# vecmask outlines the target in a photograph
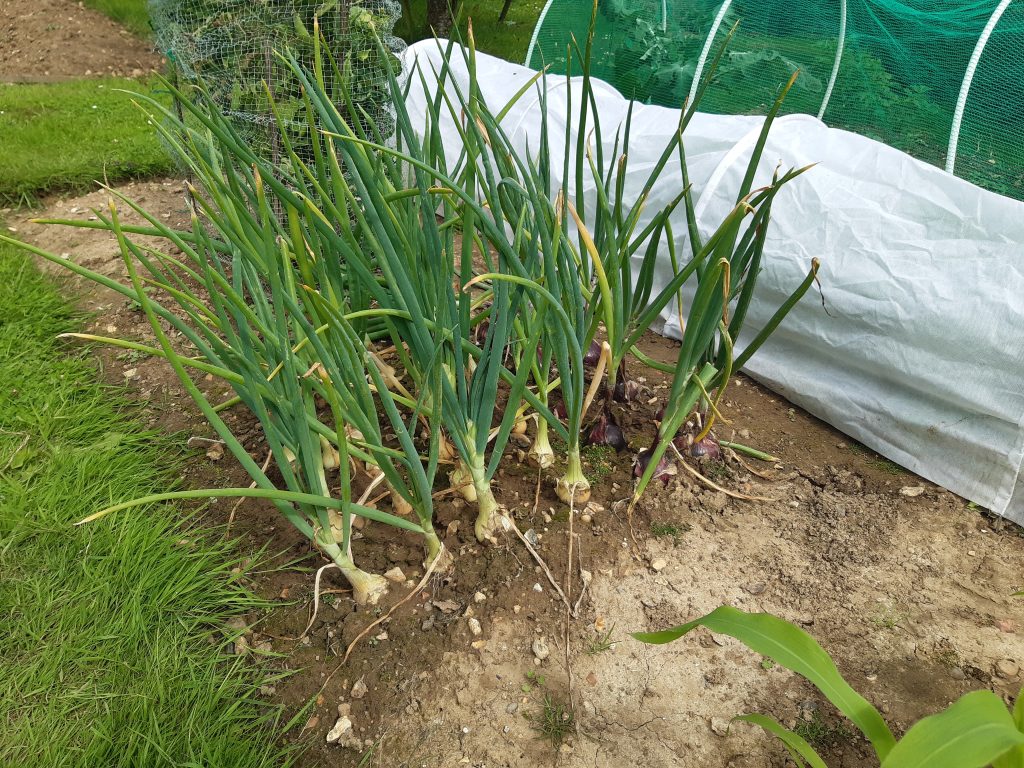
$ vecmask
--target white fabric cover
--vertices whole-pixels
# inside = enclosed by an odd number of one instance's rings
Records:
[[[781,117],[772,128],[757,180],[767,182],[775,168],[819,164],[786,187],[775,202],[759,283],[738,348],[749,340],[806,275],[812,258],[818,256],[826,311],[813,287],[747,366],[747,372],[794,403],[903,466],[991,510],[1024,525],[1024,385],[1024,203],[989,192],[879,142],[828,126],[811,116]],[[697,114],[683,136],[701,232],[710,235],[732,207],[763,119],[756,117]],[[635,105],[626,196],[632,202],[679,121],[676,109]],[[477,53],[480,89],[492,111],[504,107],[535,72],[522,66]],[[503,124],[518,150],[526,153],[539,144],[539,84],[510,110]],[[575,113],[581,83],[551,76],[547,82],[550,136],[563,136],[569,91]],[[598,81],[595,97],[608,153],[629,104],[616,90]],[[436,89],[441,54],[438,41],[428,40],[409,47],[405,62],[419,65],[431,92]],[[648,211],[662,206],[682,189],[678,162],[666,169],[647,206]],[[425,94],[415,73],[407,104],[414,120],[423,121]],[[684,214],[680,206],[675,229],[679,254],[689,254]],[[469,81],[463,57],[456,53],[451,75],[463,86]],[[679,322],[674,310],[665,310],[661,331],[671,337]],[[454,160],[460,139],[452,123],[446,131]],[[672,271],[666,257],[654,291],[668,280]]]

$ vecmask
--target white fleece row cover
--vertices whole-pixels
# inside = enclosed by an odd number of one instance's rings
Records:
[[[813,287],[746,367],[748,373],[796,404],[902,466],[1020,524],[1024,524],[1024,385],[1024,203],[986,191],[875,140],[831,128],[810,116],[794,115],[777,119],[769,137],[754,186],[769,182],[778,163],[784,168],[818,164],[785,187],[774,204],[761,275],[737,349],[742,348],[807,274],[812,258],[820,258],[823,299]],[[683,137],[702,236],[711,235],[733,206],[763,118],[696,114]],[[522,97],[502,121],[517,150],[526,153],[540,144],[540,87],[546,87],[550,136],[564,136],[569,92],[574,112],[580,101],[581,80],[554,76]],[[631,205],[679,122],[676,109],[634,105],[625,202]],[[482,96],[496,113],[536,74],[528,68],[477,53],[477,73]],[[608,154],[630,103],[609,85],[597,81],[594,95]],[[409,47],[405,62],[424,73],[427,91],[436,91],[443,41],[428,40]],[[645,208],[657,211],[681,191],[683,179],[677,161],[665,169]],[[426,119],[421,78],[414,72],[407,105],[415,121]],[[674,228],[678,254],[687,253],[685,214],[680,206]],[[469,82],[465,60],[456,50],[450,76],[463,87]],[[448,116],[446,153],[453,159],[461,148],[453,117]],[[659,331],[677,336],[678,318],[673,308],[665,310]],[[667,252],[653,286],[656,293],[673,274]],[[592,181],[581,194],[594,195]]]

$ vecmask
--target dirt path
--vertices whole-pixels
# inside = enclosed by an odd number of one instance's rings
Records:
[[[109,76],[138,77],[160,69],[161,60],[148,42],[140,40],[104,15],[70,0],[0,0],[0,83],[49,82],[75,78]]]
[[[630,631],[664,628],[728,603],[747,610],[770,611],[800,624],[824,645],[853,686],[881,709],[896,732],[974,688],[988,687],[1009,698],[1018,694],[1024,662],[1024,609],[1012,593],[1024,586],[1024,540],[1021,529],[970,508],[963,500],[884,461],[742,376],[726,396],[724,414],[732,422],[719,433],[772,452],[780,461],[757,465],[769,480],[737,467],[704,467],[723,488],[776,499],[770,502],[739,502],[685,474],[648,494],[634,517],[640,548],[632,551],[624,514],[616,504],[630,489],[629,457],[592,459],[588,469],[604,476],[595,489],[595,504],[573,518],[584,567],[594,576],[580,618],[569,624],[569,666],[566,662],[564,606],[515,540],[487,550],[476,546],[465,510],[455,502],[440,502],[437,517],[448,547],[458,555],[457,571],[403,608],[340,668],[344,647],[374,619],[341,596],[324,607],[307,641],[293,641],[308,622],[311,573],[263,568],[252,586],[279,606],[248,635],[249,643],[285,654],[278,667],[300,671],[264,692],[290,714],[320,694],[302,738],[311,745],[304,766],[416,768],[555,766],[570,768],[693,768],[787,766],[780,744],[748,725],[727,723],[739,712],[761,711],[799,728],[822,749],[831,768],[872,766],[866,745],[812,688],[784,670],[771,667],[730,639],[701,632],[672,645],[651,649],[626,638]],[[498,481],[500,499],[511,507],[520,528],[540,534],[540,550],[560,581],[565,577],[568,514],[546,489],[534,510],[535,473],[510,457]],[[155,426],[208,433],[161,362],[111,355],[102,357],[111,381],[128,380],[145,400]],[[20,236],[115,277],[123,271],[113,243],[102,233],[40,227],[22,219],[11,222]],[[235,530],[252,545],[315,565],[305,542],[262,505],[246,504],[238,510]],[[360,561],[380,571],[398,563],[412,582],[421,573],[417,548],[374,525],[357,544]],[[100,331],[143,338],[149,335],[140,313],[120,296],[92,293],[88,302]],[[130,184],[125,193],[172,222],[185,220],[179,181]],[[576,720],[557,747],[536,732],[545,700],[568,702],[571,690]],[[246,482],[230,458],[215,460],[198,451],[185,479],[189,484]],[[44,214],[84,218],[107,197],[101,193],[52,203]],[[347,747],[325,743],[341,706],[356,726]],[[632,435],[650,434],[651,404],[619,414]],[[668,358],[674,345],[653,337],[646,340],[648,353]],[[542,638],[550,654],[537,660],[533,643]],[[469,615],[481,622],[482,635],[470,633]],[[214,506],[209,514],[225,519],[229,508]],[[660,382],[646,381],[656,401]],[[252,452],[262,459],[256,435]],[[395,600],[410,587],[398,585]]]

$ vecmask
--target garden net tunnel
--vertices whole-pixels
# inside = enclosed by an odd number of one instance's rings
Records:
[[[815,115],[832,127],[843,128],[883,142],[998,193],[1024,200],[1024,3],[1019,0],[802,0],[787,2],[759,0],[598,0],[592,72],[625,96],[646,103],[679,108],[692,93],[707,64],[734,25],[739,25],[701,110],[723,114],[763,114],[793,71],[801,71],[784,107],[785,112]],[[592,0],[548,0],[531,41],[526,66],[564,74],[574,37],[582,46],[590,24]]]
[[[781,191],[773,206],[759,278],[736,349],[744,348],[801,280],[813,258],[820,259],[821,295],[801,300],[745,368],[747,372],[804,409],[908,469],[1024,526],[1024,389],[1020,385],[1024,359],[1024,202],[986,190],[882,142],[824,124],[813,115],[789,114],[773,124],[753,186],[768,184],[777,168],[815,166]],[[683,134],[698,230],[705,241],[730,211],[763,122],[761,117],[698,112]],[[536,71],[477,52],[479,92],[494,113],[505,112],[501,125],[524,158],[538,148],[544,110],[553,136],[562,134],[581,98],[581,78],[547,77],[530,86]],[[642,194],[647,202],[637,230],[684,187],[679,160],[671,162],[650,190],[644,190],[648,173],[679,124],[679,110],[655,105],[633,106],[628,174],[621,192],[627,210]],[[405,54],[406,66],[416,67],[406,103],[415,124],[425,119],[425,103],[440,88],[468,88],[468,68],[457,48],[446,82],[438,83],[444,41],[428,40],[412,45]],[[603,151],[608,158],[630,110],[629,101],[605,83],[595,83],[593,111],[600,115]],[[567,195],[593,200],[597,185],[585,172],[582,182],[559,177],[562,159],[552,156],[553,186],[565,186]],[[461,126],[450,120],[439,127],[451,164],[462,150]],[[667,243],[661,243],[653,292],[659,291],[674,275]],[[675,253],[689,253],[687,221],[681,205],[673,215]],[[652,329],[678,339],[680,318],[671,302]]]

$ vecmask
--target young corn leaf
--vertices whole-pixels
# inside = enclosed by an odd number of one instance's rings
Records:
[[[633,637],[645,643],[662,644],[676,640],[701,625],[714,632],[734,637],[752,650],[767,656],[777,663],[803,676],[815,685],[829,701],[857,726],[871,742],[882,761],[888,756],[896,743],[893,735],[877,710],[844,680],[831,658],[811,636],[791,623],[769,614],[750,614],[729,606],[722,606],[709,614],[674,628],[654,633],[635,633]]]
[[[798,734],[784,727],[773,718],[760,714],[737,715],[736,720],[748,722],[758,726],[779,738],[786,747],[795,763],[801,768],[808,764],[812,768],[829,768],[826,764],[805,739]]]
[[[882,768],[982,768],[994,763],[999,768],[1010,768],[1021,763],[999,760],[1013,750],[1024,745],[1024,734],[1017,727],[1013,718],[1000,698],[991,691],[983,690],[967,693],[944,711],[918,721],[895,746],[882,762]]]

